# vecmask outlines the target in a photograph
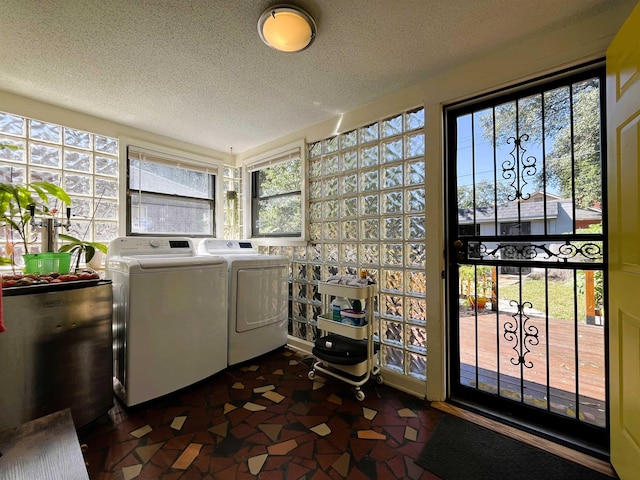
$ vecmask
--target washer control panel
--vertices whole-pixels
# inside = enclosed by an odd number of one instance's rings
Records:
[[[108,251],[109,256],[118,256],[122,257],[127,256],[150,255],[196,255],[196,249],[192,239],[185,237],[119,237],[109,242]]]
[[[197,251],[201,254],[214,254],[218,255],[231,254],[258,254],[251,241],[243,240],[229,240],[213,238],[206,238],[199,241],[197,248]]]

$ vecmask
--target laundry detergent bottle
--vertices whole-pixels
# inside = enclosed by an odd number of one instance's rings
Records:
[[[342,321],[342,316],[340,312],[342,310],[350,309],[351,307],[349,300],[343,297],[335,297],[331,303],[332,316],[332,320],[340,322]]]

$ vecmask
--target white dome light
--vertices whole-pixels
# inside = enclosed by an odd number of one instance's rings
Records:
[[[277,50],[285,52],[295,52],[303,50],[309,46],[314,40],[316,33],[316,24],[312,17],[304,11],[296,7],[282,5],[278,5],[264,11],[260,17],[258,23],[258,30],[260,37],[265,44]]]

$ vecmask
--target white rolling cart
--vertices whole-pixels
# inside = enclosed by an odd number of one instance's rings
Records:
[[[377,364],[377,353],[375,349],[374,340],[373,308],[376,285],[369,285],[355,286],[335,284],[321,282],[317,285],[319,293],[323,295],[323,314],[318,315],[318,329],[322,332],[331,333],[355,340],[366,340],[367,346],[366,359],[354,365],[346,365],[338,364],[322,359],[316,354],[312,369],[308,374],[309,379],[314,380],[318,371],[355,386],[356,397],[360,402],[366,397],[361,387],[373,376],[380,385],[383,381],[380,372],[380,368]],[[353,326],[336,321],[332,319],[332,311],[330,305],[331,297],[342,297],[352,300],[360,300],[366,307],[366,324],[362,326]]]

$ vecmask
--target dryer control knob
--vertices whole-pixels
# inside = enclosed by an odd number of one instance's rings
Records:
[[[151,241],[150,239],[149,245],[154,248],[156,248],[160,246],[160,241],[156,239],[152,239]]]

